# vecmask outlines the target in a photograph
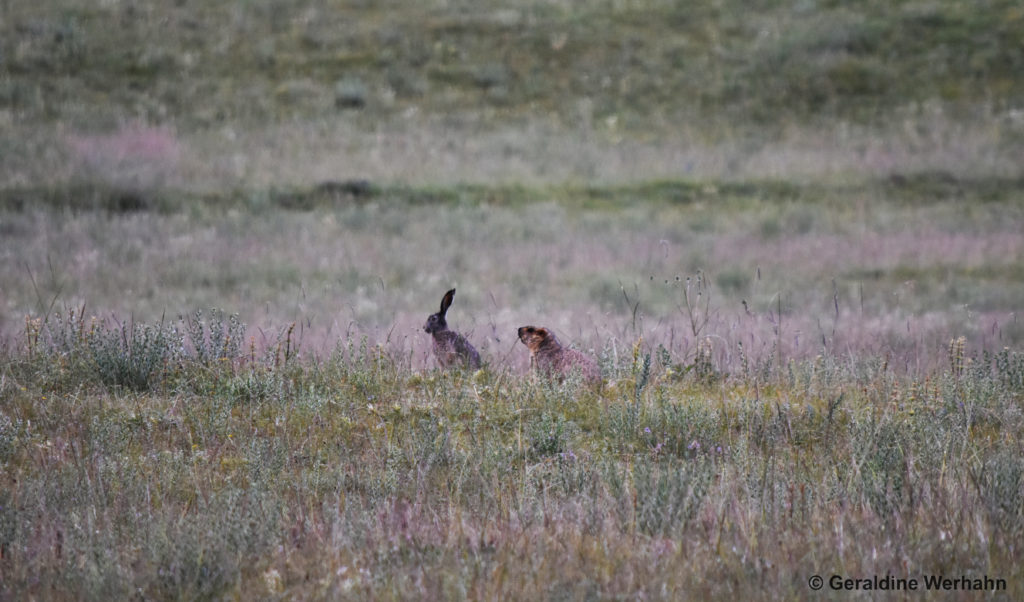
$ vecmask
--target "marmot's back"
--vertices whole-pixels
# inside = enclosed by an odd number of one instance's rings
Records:
[[[574,372],[578,372],[589,382],[600,382],[601,377],[599,368],[594,360],[588,356],[576,350],[563,347],[559,342],[553,332],[543,327],[525,326],[518,329],[518,334],[521,341],[527,346],[531,353],[531,365],[542,374],[558,377],[560,381]]]

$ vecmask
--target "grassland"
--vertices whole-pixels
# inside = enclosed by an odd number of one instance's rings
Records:
[[[1015,2],[533,1],[421,2],[0,0],[0,599],[875,599],[873,592],[833,592],[828,578],[992,577],[1007,580],[992,599],[1024,598],[1024,329],[1019,316],[1024,292],[1024,11]],[[600,388],[535,380],[514,328],[542,324],[598,360],[606,376]],[[436,371],[422,323],[451,285],[459,290],[448,320],[480,349],[486,367],[474,373]],[[807,585],[813,574],[826,578],[822,593]],[[958,591],[942,599],[978,599],[979,593]]]
[[[211,313],[191,316],[185,328],[138,324],[108,329],[67,314],[30,328],[28,348],[8,351],[0,381],[3,404],[0,445],[6,480],[0,504],[5,597],[204,598],[545,599],[731,597],[788,599],[812,597],[809,576],[993,576],[1009,584],[994,596],[1011,600],[1021,594],[1021,509],[1024,354],[973,354],[960,340],[950,343],[946,365],[919,379],[902,376],[880,357],[857,360],[827,354],[805,361],[739,363],[743,370],[726,376],[707,350],[682,363],[662,349],[650,354],[640,342],[601,359],[610,383],[602,391],[532,381],[497,364],[473,374],[413,370],[410,357],[344,338],[327,356],[301,358],[287,332],[262,354],[247,348],[241,325]],[[977,592],[951,595],[972,600]]]
[[[232,187],[255,190],[352,177],[420,185],[454,182],[521,184],[692,178],[857,178],[925,170],[964,175],[1017,175],[1024,127],[1019,100],[1024,94],[1024,15],[1013,0],[924,2],[673,2],[654,0],[587,2],[354,2],[260,0],[144,6],[129,1],[9,0],[0,5],[0,149],[0,177],[10,188],[98,181],[119,186],[219,191]]]
[[[421,325],[447,287],[459,287],[452,321],[500,364],[524,368],[522,349],[514,349],[514,330],[525,323],[546,322],[586,349],[600,350],[611,341],[628,346],[639,336],[682,357],[691,358],[700,339],[713,336],[723,369],[732,370],[739,342],[749,355],[804,359],[819,354],[890,355],[892,362],[918,375],[946,363],[944,348],[951,338],[966,336],[973,350],[1019,349],[1024,332],[1019,320],[1019,300],[1024,298],[1024,210],[1012,187],[990,197],[969,182],[943,189],[934,182],[905,184],[916,199],[918,188],[935,187],[932,198],[916,201],[902,198],[904,185],[886,181],[857,188],[660,183],[636,187],[510,189],[492,188],[390,189],[358,201],[324,192],[293,193],[251,202],[247,197],[172,211],[12,211],[6,214],[0,271],[7,308],[0,315],[0,328],[13,335],[23,332],[25,317],[85,307],[90,315],[148,322],[171,321],[198,308],[223,307],[254,327],[260,348],[272,343],[274,333],[294,322],[305,348],[327,354],[338,339],[358,332],[396,352],[413,353],[416,370],[433,366]]]

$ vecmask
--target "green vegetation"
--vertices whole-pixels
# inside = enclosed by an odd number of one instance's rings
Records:
[[[962,576],[1006,579],[995,599],[1024,599],[1024,331],[1020,314],[1024,290],[1024,9],[1012,1],[526,0],[252,0],[141,2],[130,0],[0,0],[0,599],[805,599],[835,596],[828,578]],[[606,378],[600,388],[535,380],[514,329],[532,322],[598,360]],[[460,290],[447,320],[480,350],[485,366],[480,372],[438,372],[422,325],[443,290]],[[825,577],[825,594],[808,587],[813,574]]]
[[[1005,105],[1024,95],[1024,12],[1011,0],[924,2],[674,2],[651,0],[573,4],[554,2],[344,2],[260,0],[209,4],[191,1],[142,8],[131,2],[42,1],[5,3],[3,69],[7,74],[2,97],[6,106],[24,116],[113,123],[131,106],[144,121],[162,121],[172,115],[196,125],[334,114],[338,108],[364,108],[390,115],[412,105],[430,113],[449,113],[453,104],[467,109],[500,108],[503,120],[550,112],[562,119],[575,119],[575,100],[594,99],[593,120],[621,114],[626,125],[650,126],[649,117],[739,120],[774,127],[821,117],[871,120],[895,108],[937,99],[967,108],[978,102]]]
[[[357,178],[388,184],[619,182],[662,178],[799,179],[876,177],[932,170],[963,177],[1018,176],[1024,127],[1019,100],[1024,93],[1024,14],[1013,0],[921,2],[830,2],[613,0],[581,3],[534,0],[518,2],[239,0],[212,3],[189,0],[143,6],[127,0],[84,2],[77,0],[14,0],[0,6],[0,180],[21,189],[101,184],[208,192],[303,187],[323,181]]]
[[[1006,578],[1009,598],[1021,596],[1021,456],[1024,365],[1017,312],[1022,292],[1022,209],[1010,188],[990,197],[969,184],[945,198],[909,198],[911,187],[932,188],[924,182],[845,187],[664,183],[611,187],[378,189],[357,200],[316,193],[298,209],[223,200],[124,212],[56,205],[6,210],[0,252],[18,260],[0,264],[0,284],[13,308],[2,313],[8,338],[0,359],[0,562],[3,597],[209,597],[495,598],[724,597],[790,599],[808,597],[810,575],[984,575]],[[527,376],[526,349],[513,343],[515,327],[537,319],[599,359],[607,379],[600,391],[536,382]],[[454,283],[460,291],[448,319],[480,349],[488,366],[478,374],[436,372],[421,323],[435,307],[436,291]],[[195,304],[220,304],[243,314],[181,311]]]
[[[517,326],[542,321],[585,349],[601,349],[612,339],[629,342],[639,337],[690,358],[703,337],[713,336],[719,361],[733,363],[738,341],[755,357],[781,351],[786,358],[810,358],[825,350],[838,355],[891,354],[894,362],[926,372],[940,360],[948,339],[964,335],[975,350],[1019,349],[1024,337],[1018,313],[1024,288],[1024,210],[1017,184],[919,178],[843,185],[760,182],[660,182],[614,186],[496,186],[372,187],[355,195],[326,187],[270,192],[265,195],[171,196],[153,209],[102,210],[104,196],[74,192],[10,204],[0,215],[0,253],[12,260],[0,263],[0,285],[8,304],[0,307],[0,332],[20,334],[26,314],[37,318],[84,304],[90,315],[125,322],[166,323],[200,307],[222,307],[258,327],[259,348],[272,344],[268,332],[296,322],[305,351],[327,353],[345,333],[367,334],[372,342],[414,352],[417,369],[428,364],[429,340],[420,329],[438,288],[460,287],[452,326],[470,334],[481,352],[524,369],[524,355],[511,348]],[[685,300],[699,276],[705,283],[705,314],[696,326]]]
[[[146,381],[109,382],[100,368],[105,361],[137,362],[135,350],[113,342],[122,331],[82,323],[80,314],[29,324],[28,347],[6,350],[0,373],[0,450],[5,482],[0,499],[0,542],[4,597],[58,597],[71,592],[83,598],[355,597],[380,599],[453,598],[727,597],[789,599],[811,597],[810,575],[986,575],[1007,579],[1006,599],[1021,596],[1022,474],[1024,356],[1017,352],[973,354],[960,338],[949,345],[946,365],[921,380],[898,375],[883,361],[826,358],[751,366],[730,377],[661,350],[652,357],[641,344],[604,366],[611,383],[599,392],[532,381],[494,366],[473,374],[412,371],[407,356],[344,339],[328,357],[304,360],[289,354],[290,330],[260,356],[245,347],[243,326],[220,315],[190,318],[187,345],[180,334],[164,339],[163,363]]]

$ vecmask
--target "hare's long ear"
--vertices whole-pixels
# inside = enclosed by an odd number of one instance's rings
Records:
[[[440,314],[445,315],[448,309],[452,303],[454,298],[455,290],[454,288],[450,290],[443,296],[440,307]]]

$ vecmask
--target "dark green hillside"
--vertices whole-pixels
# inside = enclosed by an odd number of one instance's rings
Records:
[[[101,124],[127,114],[153,121],[173,120],[199,127],[229,120],[281,120],[334,114],[339,108],[363,107],[368,114],[397,114],[411,107],[439,116],[482,111],[501,121],[544,115],[575,121],[584,101],[595,119],[621,114],[624,127],[644,131],[679,118],[717,123],[728,118],[757,126],[831,118],[876,121],[915,103],[937,101],[967,115],[973,110],[1010,109],[1024,90],[1024,11],[1017,2],[769,2],[588,2],[570,10],[554,2],[468,3],[282,1],[133,3],[42,0],[6,2],[0,10],[0,107],[27,121],[67,120]]]

